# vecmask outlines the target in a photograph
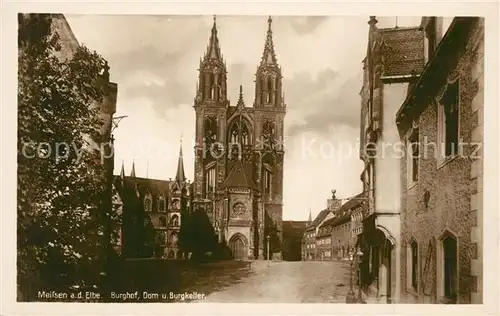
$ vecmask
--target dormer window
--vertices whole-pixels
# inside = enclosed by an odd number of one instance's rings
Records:
[[[144,210],[147,212],[151,212],[152,210],[152,201],[150,197],[148,196],[147,196],[144,201]]]

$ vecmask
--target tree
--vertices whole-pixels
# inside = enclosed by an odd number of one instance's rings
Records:
[[[217,238],[213,227],[203,207],[197,207],[189,217],[189,219],[186,225],[186,233],[181,235],[181,245],[186,245],[192,253],[192,257],[194,260],[198,260],[202,258],[206,252],[214,252],[217,248]],[[182,241],[183,237],[185,241]]]
[[[20,14],[18,40],[19,47],[18,64],[18,226],[17,242],[18,248],[18,288],[22,296],[19,300],[34,300],[39,290],[52,290],[68,291],[71,287],[94,289],[99,288],[108,240],[105,232],[109,214],[101,207],[106,194],[104,173],[99,153],[93,145],[92,139],[98,137],[101,124],[98,114],[103,97],[102,84],[99,79],[105,62],[102,57],[84,47],[79,47],[70,58],[63,60],[54,56],[61,48],[58,34],[51,31],[52,18],[50,14]]]

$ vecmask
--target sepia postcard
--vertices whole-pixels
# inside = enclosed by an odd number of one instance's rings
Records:
[[[362,10],[360,4],[297,4],[253,5],[223,4],[132,4],[124,13],[113,3],[107,11],[97,3],[72,7],[15,6],[2,13],[14,28],[4,32],[17,52],[17,67],[10,71],[12,86],[2,88],[17,105],[4,114],[15,121],[3,129],[2,141],[13,145],[1,151],[14,165],[2,164],[2,216],[10,215],[2,243],[12,243],[12,276],[2,269],[2,277],[13,281],[2,288],[13,299],[6,314],[18,314],[22,307],[30,314],[70,310],[74,302],[82,312],[115,313],[214,313],[230,307],[233,313],[263,313],[344,314],[405,313],[443,314],[443,305],[455,305],[457,313],[494,314],[498,311],[498,281],[498,224],[488,218],[498,218],[498,169],[498,125],[487,120],[498,115],[498,91],[490,86],[498,81],[498,39],[497,4],[463,4],[455,12],[440,4],[418,11],[419,4],[393,4],[407,10],[398,15],[377,2]],[[222,303],[246,303],[249,309]]]

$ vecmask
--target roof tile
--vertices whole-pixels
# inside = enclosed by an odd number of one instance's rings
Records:
[[[418,27],[413,27],[409,28],[402,28],[380,29],[382,37],[382,53],[384,61],[384,67],[383,76],[419,75],[422,71],[425,65],[424,46],[424,32]]]

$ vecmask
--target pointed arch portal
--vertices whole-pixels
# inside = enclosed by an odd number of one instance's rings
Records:
[[[247,244],[246,239],[243,235],[239,234],[234,234],[231,238],[229,242],[229,246],[233,255],[233,258],[237,260],[241,260],[246,258],[247,250]]]

